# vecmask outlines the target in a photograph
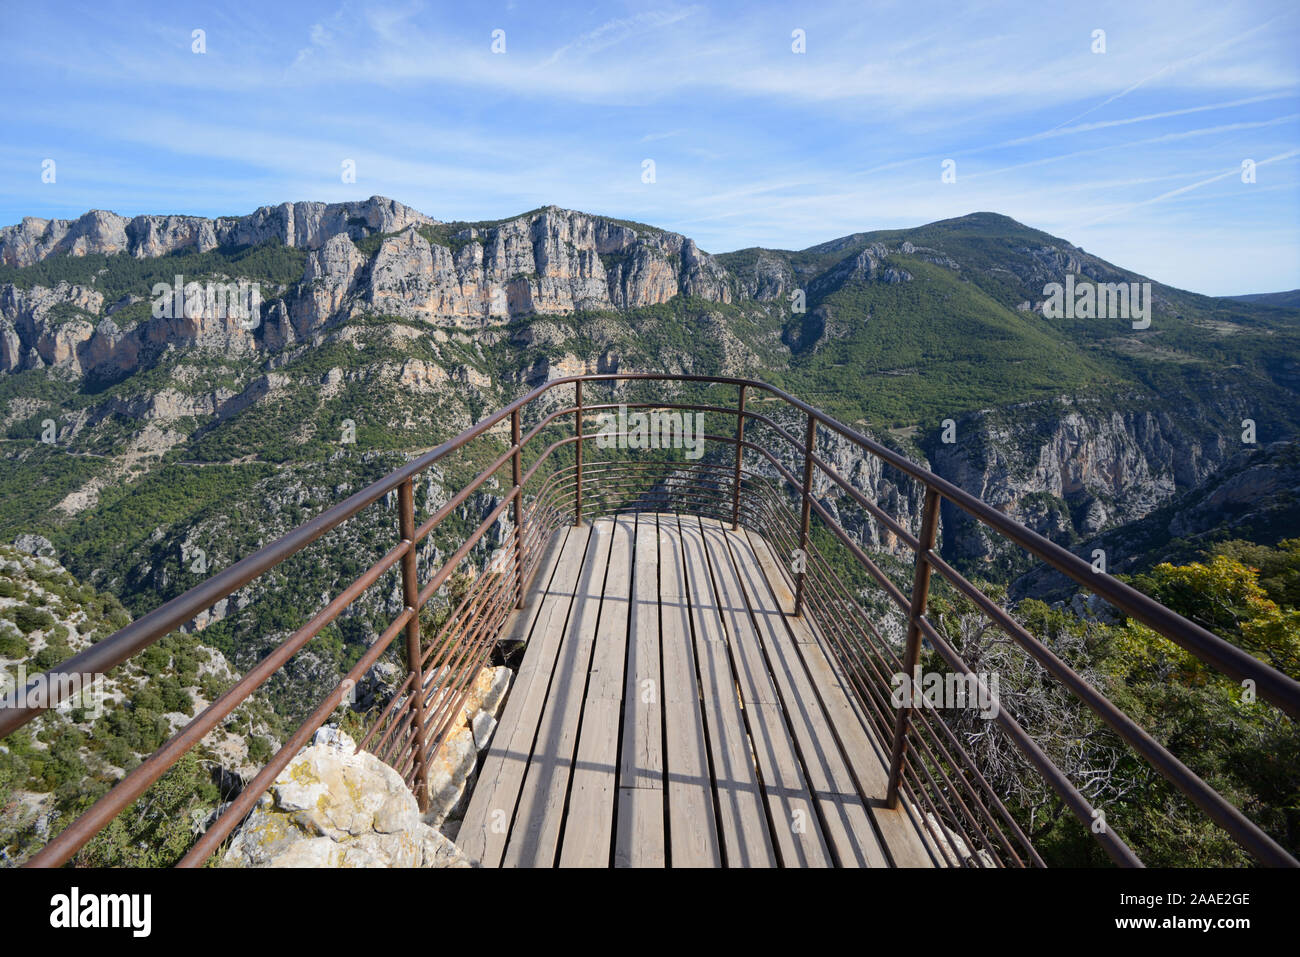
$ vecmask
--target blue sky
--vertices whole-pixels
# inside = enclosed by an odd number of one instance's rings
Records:
[[[978,210],[1001,212],[1163,282],[1215,295],[1300,288],[1300,6],[1289,2],[1023,4],[843,3],[545,3],[291,2],[131,5],[7,2],[0,11],[0,60],[6,94],[0,157],[0,224],[28,217],[74,217],[93,207],[135,213],[240,214],[286,200],[390,196],[443,220],[500,218],[550,203],[670,227],[715,253],[755,245],[800,248],[855,231],[915,225]],[[56,161],[55,183],[41,182],[42,160]],[[205,30],[206,54],[191,52],[194,29]],[[357,183],[342,183],[341,163],[356,163]],[[1241,163],[1256,161],[1255,183],[1242,183]],[[492,31],[504,30],[505,53],[492,53]],[[796,28],[806,35],[806,53],[791,52]],[[945,159],[955,162],[956,182],[941,182]],[[641,181],[645,159],[655,161],[655,182]],[[1098,29],[1105,31],[1105,53],[1092,52]]]

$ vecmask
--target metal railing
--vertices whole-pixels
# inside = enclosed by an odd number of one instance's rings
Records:
[[[217,851],[279,774],[397,639],[404,635],[406,677],[366,729],[359,743],[400,772],[426,809],[429,768],[512,612],[520,606],[554,531],[590,516],[640,510],[675,510],[708,516],[762,533],[777,553],[803,557],[791,576],[795,615],[805,616],[844,677],[864,727],[873,735],[889,768],[887,805],[906,809],[946,863],[963,866],[1041,866],[1044,861],[951,727],[923,705],[892,706],[889,676],[913,673],[925,640],[955,673],[979,679],[927,614],[932,575],[936,572],[1168,781],[1263,864],[1297,866],[1295,859],[944,559],[936,549],[941,503],[949,504],[1233,679],[1254,681],[1258,695],[1295,719],[1300,716],[1300,684],[1003,514],[977,498],[784,391],[759,381],[732,377],[624,373],[565,377],[550,381],[38,678],[51,693],[36,705],[0,708],[0,739],[60,702],[61,675],[105,674],[396,491],[399,542],[32,857],[27,866],[63,865],[391,569],[400,571],[403,609],[195,843],[179,864],[199,866]],[[618,410],[696,413],[735,423],[728,434],[704,433],[707,445],[734,447],[734,456],[685,462],[664,454],[640,460],[586,457],[596,433],[586,432],[588,419]],[[1094,828],[1095,808],[1005,707],[995,717],[998,727],[1117,864],[1140,867],[1140,860],[1112,828]],[[871,458],[923,491],[917,533],[862,492],[818,453],[819,440],[837,437],[861,459]],[[508,445],[417,527],[412,480],[476,440],[496,452],[508,422]],[[436,570],[421,583],[418,546],[508,465],[509,490]],[[851,503],[913,556],[911,594],[900,588],[836,517],[819,483]],[[420,613],[509,512],[508,542],[487,573],[476,576],[430,636]],[[814,518],[823,541],[846,553],[906,621],[902,651],[881,634],[861,595],[812,536]],[[735,404],[655,399],[592,404],[583,383],[606,383],[612,393],[656,383],[664,390],[736,388]],[[573,431],[545,445],[525,469],[523,454],[570,417]],[[552,390],[573,386],[573,405],[553,401]],[[777,439],[773,448],[752,438],[760,427]],[[773,414],[755,410],[757,394]]]

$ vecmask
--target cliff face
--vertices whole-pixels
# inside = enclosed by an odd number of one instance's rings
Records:
[[[211,219],[191,216],[143,215],[129,219],[110,212],[95,209],[74,220],[24,218],[21,224],[0,228],[0,264],[19,267],[31,265],[57,254],[80,256],[100,253],[110,255],[125,252],[137,258],[156,257],[179,251],[207,252],[218,247],[255,245],[275,239],[289,247],[315,249],[340,232],[357,238],[375,233],[395,232],[412,225],[432,225],[437,221],[399,203],[379,196],[366,201],[334,204],[299,202],[262,207],[248,216]]]
[[[908,457],[1043,535],[1067,546],[1146,517],[1177,497],[1201,487],[1243,449],[1236,424],[1247,411],[1243,400],[1224,394],[1181,416],[1147,409],[1141,396],[1128,397],[1133,409],[1124,412],[1058,401],[974,414],[958,421],[956,443],[929,442],[924,449],[907,450]],[[919,532],[925,492],[918,483],[836,435],[820,435],[817,454],[855,487],[915,535]],[[941,508],[940,543],[947,557],[978,566],[1006,558],[1015,548],[946,501]],[[890,530],[861,514],[861,510],[827,480],[814,489],[823,505],[861,542],[886,547],[910,562],[911,552]],[[1177,518],[1171,528],[1182,528]]]
[[[7,371],[44,365],[60,365],[81,372],[79,350],[95,334],[95,321],[103,308],[103,295],[83,285],[61,283],[53,289],[38,286],[23,291],[10,284],[0,288],[0,370]]]
[[[1179,564],[1200,560],[1206,548],[1219,540],[1238,538],[1250,541],[1268,541],[1287,536],[1300,525],[1300,504],[1295,493],[1300,486],[1300,442],[1288,440],[1236,449],[1218,469],[1197,486],[1180,490],[1140,520],[1109,528],[1086,538],[1074,547],[1077,553],[1088,558],[1096,548],[1105,551],[1109,572],[1129,572],[1163,561]],[[1012,583],[1012,595],[1064,596],[1073,591],[1073,583],[1046,566],[1031,568]]]
[[[205,309],[196,315],[148,319],[124,329],[103,306],[103,295],[82,285],[61,283],[51,289],[36,285],[26,291],[9,284],[0,289],[0,372],[47,367],[61,368],[75,375],[93,374],[117,377],[139,370],[143,353],[171,346],[193,347],[214,354],[246,354],[260,347],[251,322]]]
[[[437,327],[479,328],[533,315],[559,315],[581,310],[626,310],[663,303],[681,294],[724,304],[732,301],[734,281],[725,268],[684,236],[551,207],[497,224],[451,229],[394,201],[376,197],[366,202],[345,204],[295,203],[260,209],[251,216],[211,220],[176,216],[141,216],[132,220],[96,210],[75,221],[29,219],[0,231],[0,264],[25,267],[51,256],[125,253],[138,258],[251,246],[272,241],[310,251],[301,280],[272,302],[268,291],[260,315],[245,323],[208,309],[196,317],[146,318],[127,331],[108,319],[103,296],[88,287],[64,284],[21,290],[9,284],[0,290],[0,372],[54,365],[78,374],[120,376],[132,372],[151,345],[194,346],[217,354],[279,351],[334,321],[366,313],[421,320]],[[380,236],[375,252],[365,255],[354,241]],[[143,286],[130,295],[132,304],[153,294]]]
[[[384,240],[362,284],[361,296],[352,308],[471,327],[505,321],[524,315],[566,314],[577,310],[623,310],[662,303],[680,294],[720,302],[731,302],[732,292],[727,271],[699,250],[693,241],[677,234],[629,227],[600,218],[552,207],[488,228],[469,227],[451,234],[448,245],[430,241],[415,228]]]
[[[1241,451],[1239,420],[1250,411],[1242,399],[1223,393],[1177,416],[1167,411],[1151,411],[1151,403],[1138,396],[1123,399],[1124,411],[1057,401],[974,415],[957,422],[957,442],[931,445],[932,470],[1038,532],[1063,543],[1142,518],[1174,496],[1199,486],[1233,455]],[[946,503],[942,513],[947,545],[958,558],[988,561],[1005,548],[997,537],[987,533],[962,511]]]

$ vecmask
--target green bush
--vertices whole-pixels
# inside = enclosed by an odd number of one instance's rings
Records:
[[[16,606],[14,613],[14,620],[23,634],[29,634],[38,629],[50,628],[55,622],[49,611],[35,607],[26,603]]]

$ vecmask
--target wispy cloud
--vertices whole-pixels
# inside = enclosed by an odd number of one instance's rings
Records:
[[[1106,213],[1082,224],[1083,228],[1124,213],[1128,213],[1139,208],[1161,202],[1190,192],[1231,177],[1241,177],[1243,173],[1242,167],[1238,166],[1186,185],[1162,193],[1154,197],[1124,206]],[[1300,156],[1300,149],[1295,149],[1255,162],[1256,167],[1266,166]]]
[[[496,217],[552,202],[678,228],[714,251],[753,245],[805,246],[850,232],[915,224],[986,208],[1003,212],[1169,282],[1207,291],[1231,281],[1234,291],[1300,286],[1300,63],[1300,17],[1286,0],[1196,0],[1181,10],[1104,0],[1086,10],[998,3],[962,9],[909,0],[884,0],[869,14],[844,0],[801,9],[769,2],[623,2],[602,10],[575,4],[469,7],[449,2],[232,3],[195,16],[193,26],[170,16],[142,20],[121,0],[109,0],[72,16],[42,5],[10,6],[0,44],[9,79],[6,146],[0,150],[0,219],[75,214],[91,206],[134,212],[238,213],[272,201],[390,195],[442,219]],[[1223,277],[1204,269],[1205,248],[1236,235],[1226,248],[1252,250]],[[1229,172],[1251,157],[1261,160],[1258,184],[1235,183]],[[58,160],[58,183],[41,183],[40,162]],[[208,53],[192,54],[190,30],[205,28]],[[1093,28],[1107,29],[1107,53],[1090,52]],[[355,160],[359,180],[344,184],[339,175],[343,159]],[[493,30],[505,32],[506,53],[492,53]],[[655,183],[641,181],[645,158],[656,162]],[[806,53],[790,48],[795,29],[804,30]],[[941,179],[945,159],[955,161],[955,182]]]

